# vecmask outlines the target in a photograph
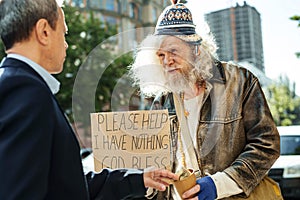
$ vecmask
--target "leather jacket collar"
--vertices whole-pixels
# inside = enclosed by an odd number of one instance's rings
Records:
[[[224,83],[225,85],[226,81],[226,77],[225,75],[224,68],[222,67],[222,63],[219,60],[215,59],[214,60],[214,66],[213,64],[212,68],[213,78],[212,76],[211,81],[215,81],[217,82]]]

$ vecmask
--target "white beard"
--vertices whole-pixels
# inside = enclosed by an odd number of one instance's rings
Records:
[[[169,74],[166,72],[165,71],[165,76],[167,81],[166,86],[171,90],[169,91],[177,93],[192,89],[191,88],[191,85],[193,85],[193,83],[191,83],[189,74],[187,78],[184,74],[180,73],[173,74]]]

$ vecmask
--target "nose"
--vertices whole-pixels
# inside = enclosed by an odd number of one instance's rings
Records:
[[[173,65],[175,61],[174,60],[174,56],[173,58],[172,54],[168,53],[166,53],[164,58],[163,61],[164,66],[169,66]]]
[[[64,43],[65,49],[68,49],[68,43],[65,41]]]

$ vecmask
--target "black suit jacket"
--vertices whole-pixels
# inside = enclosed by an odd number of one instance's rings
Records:
[[[89,173],[86,178],[83,173],[80,154],[80,148],[76,137],[69,123],[46,82],[29,66],[25,63],[19,60],[11,58],[7,58],[0,68],[0,200],[34,200],[43,199],[64,200],[69,199],[71,200],[102,199],[110,200],[131,198],[144,195],[145,191],[142,174],[135,172],[131,173],[126,170],[104,170],[98,174]]]

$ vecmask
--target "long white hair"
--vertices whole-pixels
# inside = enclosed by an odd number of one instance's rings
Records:
[[[139,87],[141,92],[147,97],[151,97],[161,93],[176,92],[173,87],[172,90],[166,79],[163,67],[156,53],[159,49],[161,44],[165,38],[170,36],[158,35],[148,35],[141,43],[137,49],[134,56],[134,60],[133,64],[129,66],[129,74],[133,81],[133,85]],[[214,41],[213,37],[204,37],[203,40],[199,46],[190,45],[193,51],[196,55],[198,50],[201,53],[195,57],[194,61],[189,61],[194,67],[190,72],[190,79],[195,83],[202,83],[211,78],[212,74],[211,70],[215,55],[216,49],[216,45]]]

